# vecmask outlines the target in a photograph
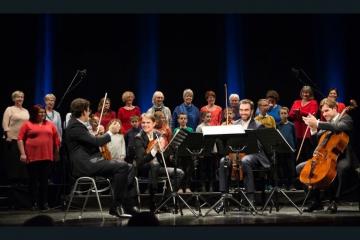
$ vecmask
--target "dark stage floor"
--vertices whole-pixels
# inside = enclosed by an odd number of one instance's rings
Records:
[[[196,217],[187,209],[184,210],[184,215],[168,213],[163,213],[157,214],[161,226],[360,226],[360,212],[357,202],[344,202],[339,206],[337,214],[329,214],[324,211],[320,211],[312,213],[304,213],[300,215],[298,211],[294,208],[289,206],[280,207],[279,213],[274,210],[271,214],[267,211],[263,212],[259,211],[255,216],[250,213],[251,212],[234,210],[229,212],[225,215],[217,213],[213,211],[207,216]],[[102,221],[100,211],[94,208],[89,208],[83,215],[82,219],[78,218],[79,214],[79,210],[71,210],[67,216],[67,220],[63,223],[64,212],[59,209],[54,209],[42,214],[50,215],[55,220],[56,226],[75,227],[113,227],[126,226],[128,219],[119,219],[108,214],[107,209],[104,213],[105,220]],[[0,211],[0,226],[21,226],[24,221],[40,213],[35,211],[14,210],[10,211]],[[208,208],[203,208],[202,213],[204,214]]]

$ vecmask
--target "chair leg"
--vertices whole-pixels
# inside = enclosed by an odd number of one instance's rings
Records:
[[[79,219],[81,219],[84,211],[87,204],[88,200],[89,197],[91,192],[91,187],[87,192],[87,194],[82,207],[81,212],[79,216]]]
[[[135,182],[136,186],[137,198],[140,211],[141,209],[141,201],[140,192],[139,181],[137,177],[135,177]]]
[[[100,200],[99,194],[96,184],[94,180],[92,180],[92,181],[94,185],[95,192],[97,199],[99,207],[101,212],[101,216],[104,221],[104,217],[102,207]]]
[[[70,195],[70,199],[66,210],[64,214],[63,223],[66,219],[66,217],[71,205],[74,195],[78,185],[78,180],[77,180],[74,185],[74,186]]]

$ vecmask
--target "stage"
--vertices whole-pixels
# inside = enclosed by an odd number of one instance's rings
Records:
[[[300,214],[295,208],[291,206],[283,199],[279,197],[280,208],[277,213],[274,207],[269,214],[269,207],[262,213],[260,203],[256,206],[258,213],[254,214],[244,209],[239,210],[234,204],[230,206],[230,211],[224,215],[223,212],[218,213],[211,211],[207,216],[203,216],[209,208],[208,206],[201,208],[201,216],[195,216],[186,208],[183,209],[183,216],[169,212],[162,212],[156,215],[160,222],[160,226],[217,226],[221,227],[228,226],[360,226],[360,219],[359,202],[350,201],[342,201],[338,207],[338,212],[335,214],[326,213],[326,206],[323,211],[316,211],[312,213],[304,213]],[[104,222],[102,219],[101,214],[96,205],[90,202],[90,205],[86,209],[81,219],[79,219],[80,209],[76,208],[80,205],[75,202],[74,207],[69,212],[65,221],[63,223],[64,213],[62,208],[51,209],[47,212],[43,212],[27,210],[16,210],[2,209],[0,212],[0,225],[4,227],[15,226],[22,226],[24,221],[39,214],[44,214],[53,218],[55,222],[55,226],[64,227],[120,227],[127,226],[128,218],[118,218],[108,214],[108,204],[105,200],[103,204],[104,212]],[[304,193],[300,191],[293,192],[289,191],[288,194],[299,207]],[[208,202],[213,202],[221,196],[218,194],[213,194],[205,199],[213,198]],[[199,212],[194,201],[189,201],[195,212],[199,215]],[[192,194],[184,194],[184,199],[188,199]],[[140,211],[148,211],[145,205]],[[324,202],[325,207],[328,203]]]

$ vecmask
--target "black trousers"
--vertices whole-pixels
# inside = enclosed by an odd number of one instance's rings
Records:
[[[29,189],[31,197],[31,199],[33,206],[36,202],[37,203],[39,207],[44,207],[45,204],[47,204],[48,190],[48,178],[51,167],[51,161],[49,160],[42,160],[33,162],[27,164],[28,173],[29,177]]]
[[[26,165],[26,164],[20,161],[20,155],[18,147],[17,142],[16,140],[12,140],[11,142],[5,141],[4,148],[4,156],[7,179],[8,180],[10,184],[21,183],[27,183],[28,173]]]
[[[99,176],[108,177],[112,179],[112,186],[114,193],[114,199],[113,205],[119,205],[123,204],[124,205],[133,206],[135,203],[136,190],[135,187],[135,173],[134,169],[132,165],[126,162],[120,162],[113,160],[105,160],[101,158],[94,163],[89,174],[91,176]]]

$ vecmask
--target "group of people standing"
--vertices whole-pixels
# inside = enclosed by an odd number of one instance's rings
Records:
[[[184,89],[183,94],[183,103],[175,107],[173,112],[164,105],[164,94],[159,91],[154,92],[152,100],[153,106],[143,113],[139,107],[134,105],[135,94],[129,90],[122,94],[123,107],[119,108],[117,114],[111,108],[111,99],[101,99],[96,112],[92,115],[89,101],[81,98],[73,99],[63,127],[60,115],[54,108],[56,97],[52,94],[47,94],[44,99],[46,106],[34,105],[28,110],[23,107],[24,93],[16,90],[12,95],[14,105],[7,108],[4,113],[3,120],[4,137],[6,141],[6,155],[8,179],[15,183],[28,175],[33,208],[44,210],[48,209],[47,196],[48,179],[53,162],[59,158],[59,147],[65,145],[73,165],[72,170],[74,176],[104,176],[112,178],[114,191],[114,200],[109,212],[113,215],[120,216],[120,207],[127,213],[133,214],[138,211],[135,205],[134,175],[149,177],[152,181],[148,188],[152,196],[157,190],[157,178],[165,175],[163,150],[171,140],[172,136],[182,129],[188,132],[202,132],[202,126],[240,125],[245,129],[278,128],[290,145],[295,149],[299,149],[300,143],[304,142],[298,163],[308,160],[312,156],[314,145],[309,138],[321,129],[351,132],[352,128],[348,115],[346,117],[348,128],[339,127],[337,122],[330,122],[345,108],[344,104],[336,102],[337,89],[330,89],[328,97],[320,103],[321,118],[317,121],[318,104],[314,97],[311,87],[305,85],[300,92],[300,99],[294,101],[290,109],[279,105],[279,94],[274,90],[269,90],[263,99],[258,100],[257,106],[249,99],[241,99],[235,92],[229,96],[229,108],[223,109],[215,104],[216,96],[215,91],[206,91],[205,96],[207,104],[199,109],[192,103],[194,95],[192,89]],[[216,144],[210,154],[202,159],[200,166],[201,191],[214,191],[216,170],[218,168],[219,190],[225,193],[229,188],[229,174],[231,167],[225,166],[229,156],[224,156]],[[254,201],[255,185],[252,170],[259,167],[270,168],[269,158],[260,145],[258,153],[249,154],[242,158],[242,165],[244,172],[244,186],[250,200]],[[176,192],[192,193],[193,161],[185,157],[180,159],[176,173],[171,165],[172,156],[165,156],[170,162],[167,170],[172,179],[176,178],[179,184]],[[287,178],[287,187],[293,189],[296,178],[295,163],[295,154],[281,156],[282,160],[281,164]],[[342,168],[347,168],[355,164],[347,155],[341,157],[349,162]],[[109,153],[106,158],[102,152],[105,147]],[[156,204],[152,201],[149,209],[154,209]],[[338,199],[341,190],[338,190],[336,195]],[[319,208],[319,204],[309,210]],[[339,186],[344,181],[339,180]]]

